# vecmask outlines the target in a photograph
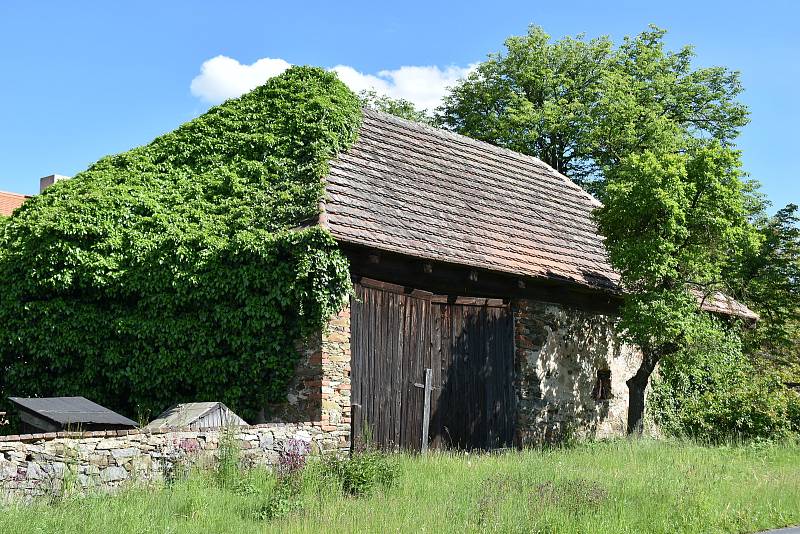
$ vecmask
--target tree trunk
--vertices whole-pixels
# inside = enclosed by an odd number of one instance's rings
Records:
[[[629,391],[629,401],[627,423],[627,434],[641,434],[643,430],[643,419],[645,407],[645,393],[651,375],[654,370],[659,358],[654,351],[643,352],[643,356],[641,364],[635,375],[626,381]]]

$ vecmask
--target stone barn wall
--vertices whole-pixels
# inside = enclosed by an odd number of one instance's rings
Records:
[[[568,434],[599,438],[625,435],[628,403],[628,390],[625,381],[635,373],[641,360],[641,354],[633,347],[621,343],[615,330],[615,317],[549,303],[527,300],[512,301],[515,321],[515,388],[517,392],[517,446],[560,440]],[[599,370],[611,371],[611,397],[604,400],[595,398]]]
[[[298,347],[301,357],[296,368],[294,377],[288,386],[286,401],[265,407],[260,422],[303,423],[313,423],[337,441],[341,449],[349,449],[351,429],[350,394],[351,388],[350,309],[349,304],[330,320],[325,330]]]

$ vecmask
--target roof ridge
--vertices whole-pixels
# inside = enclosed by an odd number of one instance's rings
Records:
[[[499,153],[514,156],[524,160],[528,160],[540,166],[565,182],[565,184],[580,191],[592,203],[598,207],[603,206],[596,198],[568,177],[537,157],[466,136],[452,131],[404,118],[384,112],[368,108],[363,108],[364,115],[370,115],[379,120],[397,123],[402,126],[409,127],[442,137],[449,137],[454,140]]]

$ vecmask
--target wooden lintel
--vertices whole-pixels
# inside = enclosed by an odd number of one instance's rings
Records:
[[[622,301],[619,294],[607,290],[597,289],[566,281],[543,279],[475,269],[471,267],[427,260],[361,246],[343,244],[342,248],[351,262],[351,273],[356,281],[362,277],[381,281],[399,286],[407,293],[409,287],[418,292],[421,290],[432,296],[449,296],[503,299],[507,302],[512,299],[528,299],[553,303],[605,314],[616,314]],[[376,264],[369,261],[369,256],[377,251],[380,255],[380,262]],[[431,264],[431,272],[425,272],[425,263]],[[477,273],[477,280],[470,279],[471,272]]]

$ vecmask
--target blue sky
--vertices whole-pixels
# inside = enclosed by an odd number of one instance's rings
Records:
[[[669,30],[669,45],[695,44],[698,66],[724,65],[741,71],[746,91],[742,98],[753,114],[740,140],[746,170],[763,183],[763,189],[776,205],[800,201],[800,160],[797,156],[800,118],[800,34],[795,26],[800,16],[800,3],[786,1],[742,2],[691,1],[649,2],[516,2],[496,0],[488,3],[448,2],[206,2],[202,1],[72,2],[2,0],[0,10],[0,190],[36,193],[39,177],[54,173],[73,175],[100,157],[140,145],[205,111],[211,103],[254,84],[254,80],[280,70],[283,62],[336,67],[352,86],[378,84],[378,89],[428,105],[436,99],[445,85],[489,52],[500,50],[505,36],[524,33],[529,23],[539,24],[555,37],[583,32],[590,36],[608,34],[617,41],[624,35],[638,33],[651,22]]]

